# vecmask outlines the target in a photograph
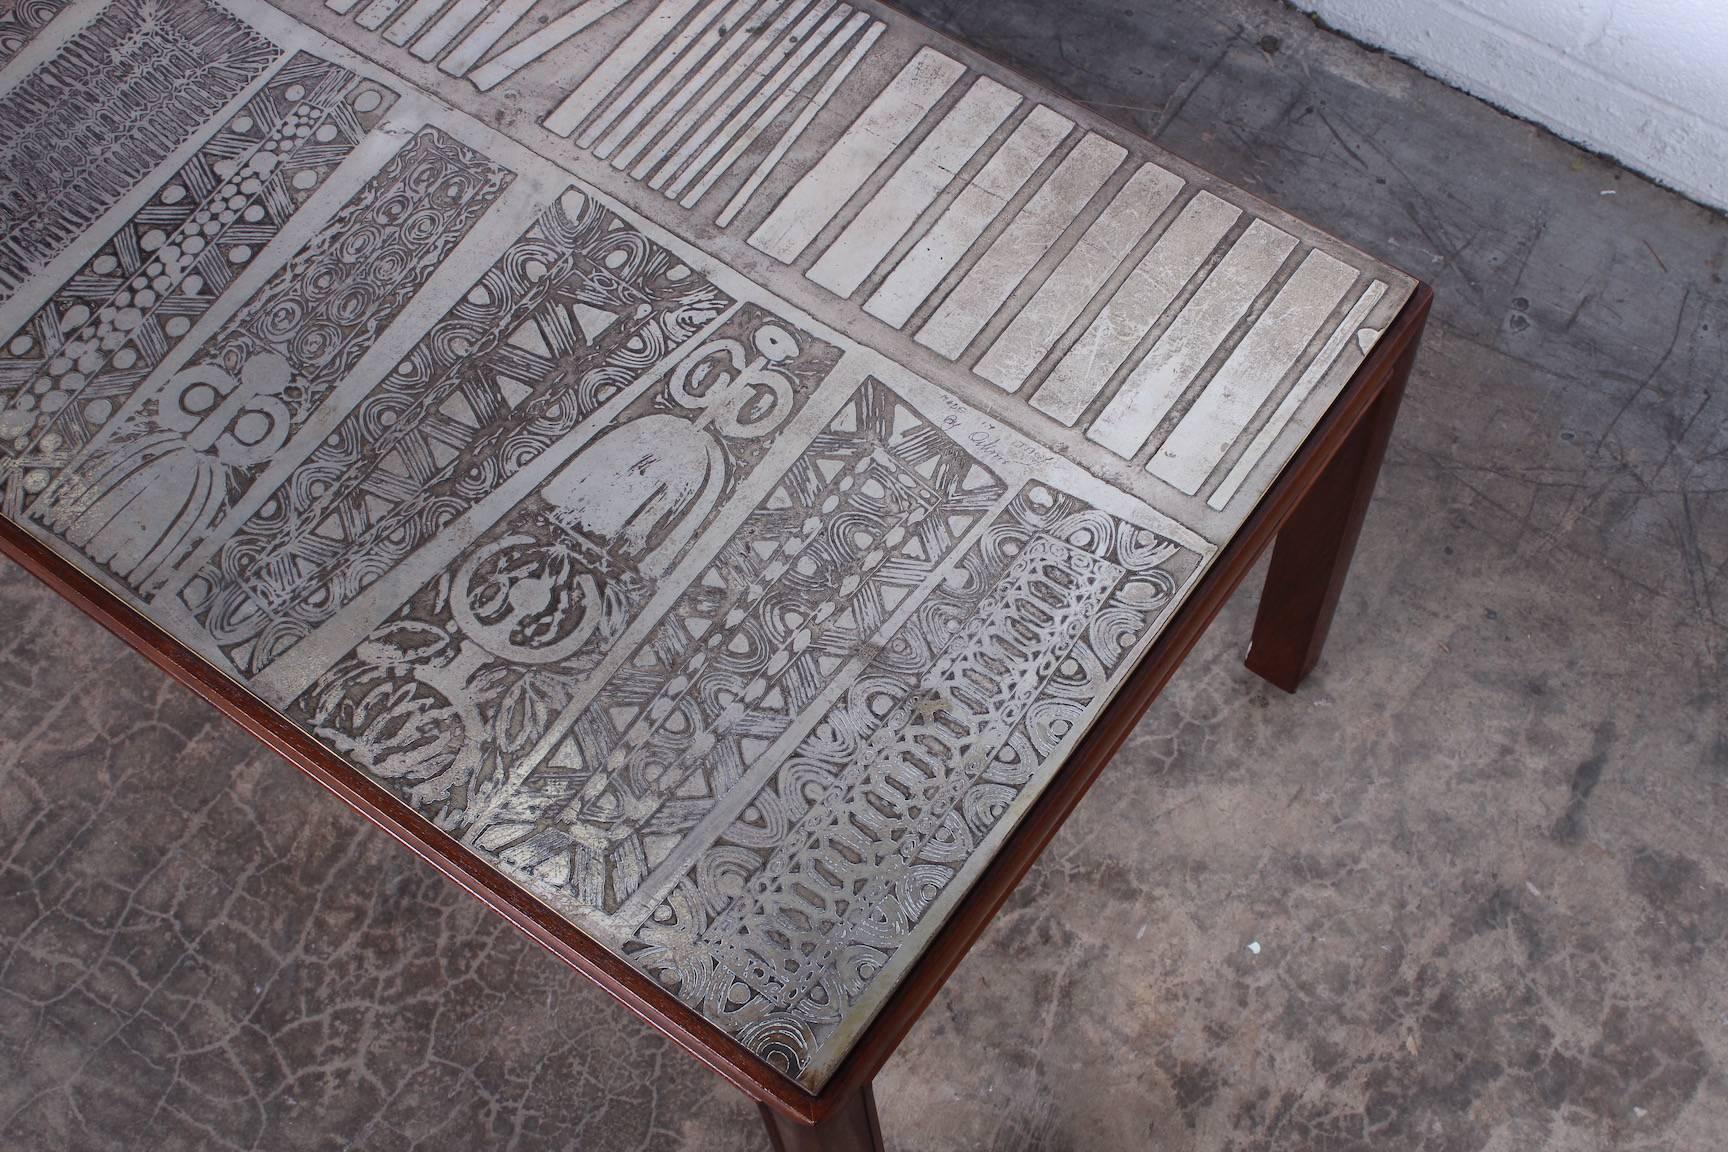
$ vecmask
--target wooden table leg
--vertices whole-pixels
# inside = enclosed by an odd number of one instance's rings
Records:
[[[786,1118],[765,1105],[759,1105],[774,1152],[885,1152],[871,1083],[866,1083],[853,1092],[819,1125],[807,1126]]]
[[[1394,366],[1388,382],[1327,467],[1278,531],[1245,663],[1248,668],[1286,692],[1294,692],[1319,660],[1373,491],[1420,339],[1420,330]]]

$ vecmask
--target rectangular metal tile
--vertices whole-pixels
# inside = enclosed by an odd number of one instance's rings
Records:
[[[840,210],[915,127],[964,72],[964,66],[928,47],[913,58],[801,180],[794,185],[749,239],[751,246],[783,262],[792,262]]]
[[[1087,437],[1125,458],[1134,456],[1248,311],[1257,296],[1268,285],[1297,243],[1296,239],[1262,220],[1256,220],[1212,271],[1204,283],[1087,430]]]
[[[1301,405],[1310,397],[1354,338],[1358,346],[1358,354],[1366,355],[1380,333],[1362,326],[1369,314],[1386,294],[1387,284],[1376,279],[1366,290],[1339,324],[1296,383],[1286,393],[1275,410],[1208,499],[1208,506],[1221,511],[1237,493],[1252,470],[1269,452],[1277,439],[1289,425]]]
[[[1097,134],[1088,134],[1080,140],[1043,185],[938,308],[917,334],[917,341],[949,359],[957,359],[1037,263],[1067,229],[1126,156],[1124,147]]]
[[[1182,189],[1183,180],[1155,165],[1144,165],[1128,181],[978,363],[974,371],[1009,392],[1017,391],[1095,294]]]
[[[1069,133],[1073,122],[1046,106],[1035,107],[922,238],[899,263],[865,305],[866,312],[900,328],[961,259]]]
[[[1204,190],[1196,194],[1133,270],[1108,303],[1049,374],[1032,398],[1032,406],[1071,427],[1102,391],[1240,217],[1242,211]]]
[[[853,219],[807,274],[810,279],[841,296],[850,296],[981,146],[1021,101],[1019,95],[986,77],[981,77]]]
[[[1267,398],[1271,395],[1357,277],[1357,270],[1317,250],[1312,250],[1239,343],[1154,454],[1147,468],[1152,474],[1188,494],[1195,494]]]

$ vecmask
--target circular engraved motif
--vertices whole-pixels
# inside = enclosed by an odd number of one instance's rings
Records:
[[[461,630],[496,657],[526,664],[549,664],[567,659],[581,647],[600,622],[600,593],[592,574],[578,569],[569,551],[522,535],[511,535],[482,548],[457,572],[451,591],[451,610]]]

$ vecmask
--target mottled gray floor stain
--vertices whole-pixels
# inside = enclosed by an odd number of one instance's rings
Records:
[[[1590,755],[1577,766],[1572,779],[1570,799],[1565,810],[1551,832],[1552,837],[1562,843],[1574,843],[1583,835],[1583,822],[1591,795],[1601,780],[1608,756],[1614,742],[1616,731],[1613,719],[1604,719],[1597,728],[1595,740]]]
[[[1168,146],[1432,281],[1441,296],[1325,663],[1302,695],[1281,697],[1239,667],[1253,596],[1238,597],[884,1073],[880,1093],[890,1146],[927,1152],[1406,1150],[1413,1152],[1714,1150],[1728,1127],[1728,841],[1728,735],[1722,691],[1728,605],[1728,221],[1258,0],[1207,5],[928,1],[913,5],[951,29],[1161,138]],[[0,577],[0,1147],[27,1149],[761,1149],[755,1112],[713,1077],[11,566]]]

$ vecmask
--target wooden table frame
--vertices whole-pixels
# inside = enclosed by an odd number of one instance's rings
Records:
[[[758,1102],[774,1146],[782,1152],[873,1152],[883,1147],[871,1082],[1268,545],[1277,539],[1246,662],[1249,668],[1285,691],[1294,691],[1319,658],[1432,302],[1432,289],[1421,284],[1303,445],[965,896],[819,1094],[809,1094],[677,998],[513,885],[473,854],[17,525],[0,518],[0,550],[452,879]]]

